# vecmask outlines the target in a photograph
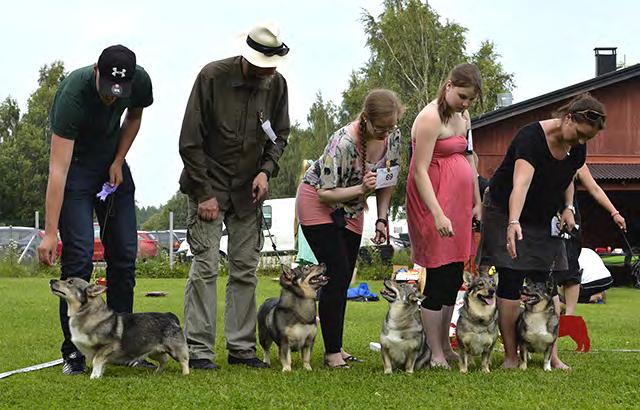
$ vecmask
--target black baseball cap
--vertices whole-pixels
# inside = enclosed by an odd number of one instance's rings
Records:
[[[135,53],[126,47],[121,45],[115,45],[104,49],[99,58],[97,64],[99,72],[99,90],[101,94],[121,98],[126,98],[131,94],[132,82],[136,70],[136,57]]]

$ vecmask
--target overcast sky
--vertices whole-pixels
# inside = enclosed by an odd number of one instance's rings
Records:
[[[137,54],[138,63],[148,71],[153,82],[155,103],[144,112],[141,130],[127,157],[137,186],[136,199],[139,206],[162,205],[176,192],[182,164],[177,151],[177,143],[185,105],[195,77],[202,66],[211,61],[235,55],[240,35],[258,21],[274,21],[280,25],[283,39],[291,48],[290,61],[280,70],[288,80],[291,120],[305,124],[308,110],[317,92],[339,104],[351,71],[360,68],[369,56],[360,19],[363,8],[377,15],[382,11],[380,1],[332,0],[313,1],[299,0],[224,0],[164,2],[141,0],[113,0],[98,3],[74,0],[60,2],[27,0],[3,5],[3,22],[0,26],[2,53],[0,64],[0,100],[9,95],[17,100],[25,113],[28,96],[36,89],[39,67],[61,59],[69,71],[95,62],[104,47],[119,43],[126,45]],[[640,63],[639,29],[640,3],[632,0],[616,1],[578,0],[551,1],[547,0],[428,0],[429,4],[445,19],[453,20],[467,28],[468,52],[476,51],[481,41],[487,39],[494,41],[504,68],[515,75],[514,103],[591,78],[595,72],[593,47],[618,47],[618,61],[630,65]]]

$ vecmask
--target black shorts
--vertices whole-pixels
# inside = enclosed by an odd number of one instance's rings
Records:
[[[505,268],[496,267],[496,271],[498,272],[498,279],[497,296],[504,299],[511,300],[519,300],[521,297],[521,292],[525,278],[534,282],[546,282],[549,277],[549,271],[522,271]],[[555,286],[551,296],[557,296],[557,288]]]
[[[464,262],[454,262],[435,268],[429,268],[427,271],[424,292],[425,298],[420,305],[426,309],[436,311],[441,310],[443,306],[451,306],[455,305],[457,294],[463,282],[463,278]]]

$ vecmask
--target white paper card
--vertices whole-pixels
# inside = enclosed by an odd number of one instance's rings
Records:
[[[398,164],[389,168],[380,168],[376,170],[376,189],[378,189],[397,185],[400,168]]]
[[[261,124],[262,128],[272,142],[275,144],[277,137],[271,126],[270,120],[267,120]]]

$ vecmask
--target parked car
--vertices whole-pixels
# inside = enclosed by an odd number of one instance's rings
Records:
[[[178,238],[180,242],[184,241],[186,238],[187,229],[174,229],[174,233]]]
[[[159,246],[156,238],[154,234],[146,231],[138,231],[138,257],[144,259],[156,257],[158,253]]]
[[[15,251],[20,262],[37,261],[37,248],[41,242],[44,235],[43,231],[31,227],[11,226],[0,227],[0,254],[6,252],[10,247],[15,246]]]
[[[168,253],[171,245],[174,252],[177,252],[180,246],[180,241],[174,230],[173,237],[168,229],[163,231],[149,231],[155,238],[157,242],[160,249]]]

